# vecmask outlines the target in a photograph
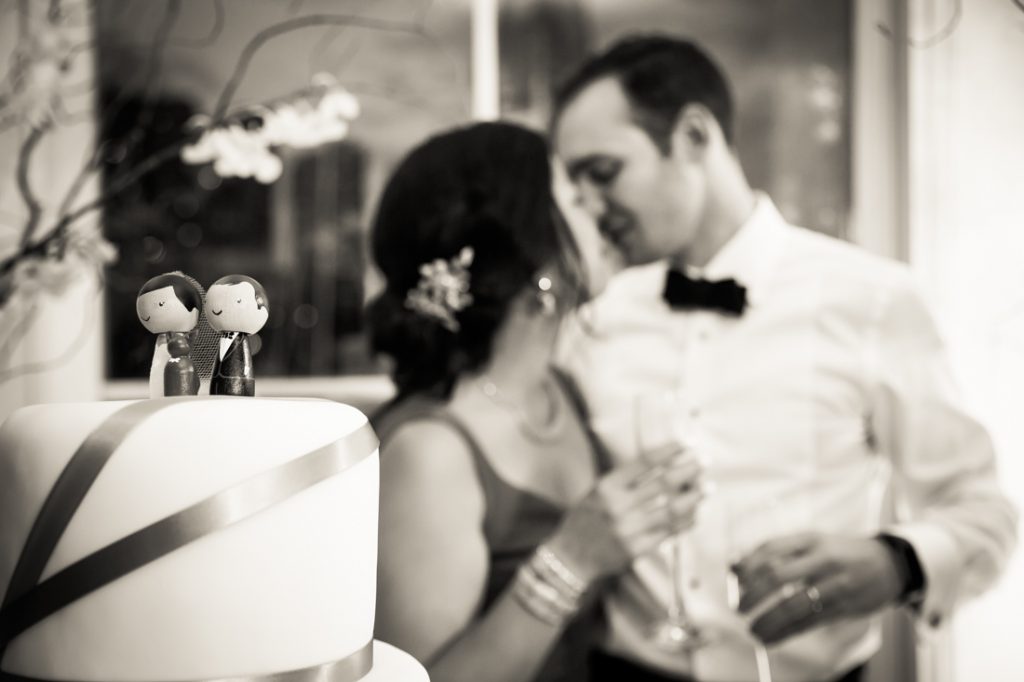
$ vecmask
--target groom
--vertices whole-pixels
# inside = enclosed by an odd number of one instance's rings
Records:
[[[249,336],[258,332],[265,324],[269,315],[269,306],[266,293],[262,285],[253,278],[243,275],[229,275],[220,278],[211,285],[206,295],[208,319],[212,327],[223,334],[215,361],[210,386],[210,395],[255,396],[255,380],[249,342]]]
[[[683,398],[676,425],[711,460],[708,476],[717,483],[689,540],[684,594],[691,619],[708,634],[709,643],[687,657],[658,648],[650,637],[652,624],[668,610],[669,576],[664,559],[640,561],[607,604],[610,630],[596,669],[609,680],[758,680],[754,642],[766,643],[773,680],[807,681],[857,680],[879,643],[878,613],[889,607],[907,607],[926,629],[944,624],[959,601],[983,590],[997,578],[1015,542],[1017,516],[997,483],[995,455],[988,433],[967,413],[951,378],[942,339],[905,266],[787,223],[766,195],[751,190],[733,146],[733,110],[725,77],[698,46],[675,38],[649,36],[626,39],[583,65],[557,97],[552,137],[587,207],[630,264],[591,306],[587,331],[567,337],[565,364],[581,385],[590,404],[594,428],[623,460],[633,456],[630,401],[643,391],[675,391]],[[881,501],[888,489],[909,513],[883,526]],[[739,617],[725,599],[730,570],[740,584]],[[736,543],[737,529],[757,542]]]

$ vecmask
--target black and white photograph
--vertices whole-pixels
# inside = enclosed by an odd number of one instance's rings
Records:
[[[1024,682],[1024,555],[1018,550],[1024,476],[1024,0],[0,0],[0,682]]]

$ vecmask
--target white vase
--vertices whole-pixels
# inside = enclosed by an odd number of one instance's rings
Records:
[[[5,320],[4,336],[6,340],[0,348],[0,424],[14,410],[21,406],[38,403],[98,400],[102,395],[104,372],[102,345],[103,333],[102,295],[96,276],[83,275],[72,282],[62,294],[39,293],[31,313],[20,320]]]

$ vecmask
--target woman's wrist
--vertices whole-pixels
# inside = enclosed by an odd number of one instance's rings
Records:
[[[582,549],[577,535],[573,533],[557,532],[538,547],[543,547],[569,572],[574,575],[579,582],[587,588],[601,577],[602,571],[590,561],[584,561],[581,557],[590,554]]]
[[[588,582],[577,575],[560,557],[557,552],[546,544],[542,544],[535,551],[530,558],[519,567],[513,586],[513,595],[521,607],[539,620],[556,627],[560,627],[577,613],[588,588]]]

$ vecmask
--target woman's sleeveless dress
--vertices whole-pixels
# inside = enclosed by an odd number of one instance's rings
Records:
[[[421,420],[435,420],[448,424],[461,435],[471,451],[485,502],[484,534],[489,550],[489,565],[482,610],[487,610],[512,581],[519,566],[529,558],[537,547],[552,534],[560,522],[565,510],[547,499],[506,482],[491,465],[485,453],[485,447],[460,419],[435,400],[408,398],[387,411],[380,432],[382,441],[401,424]],[[569,624],[551,650],[534,678],[535,682],[582,681],[588,678],[588,655],[603,624],[598,601],[591,599]],[[599,473],[607,469],[608,456],[588,427],[584,404],[571,380],[554,371],[588,437]]]

